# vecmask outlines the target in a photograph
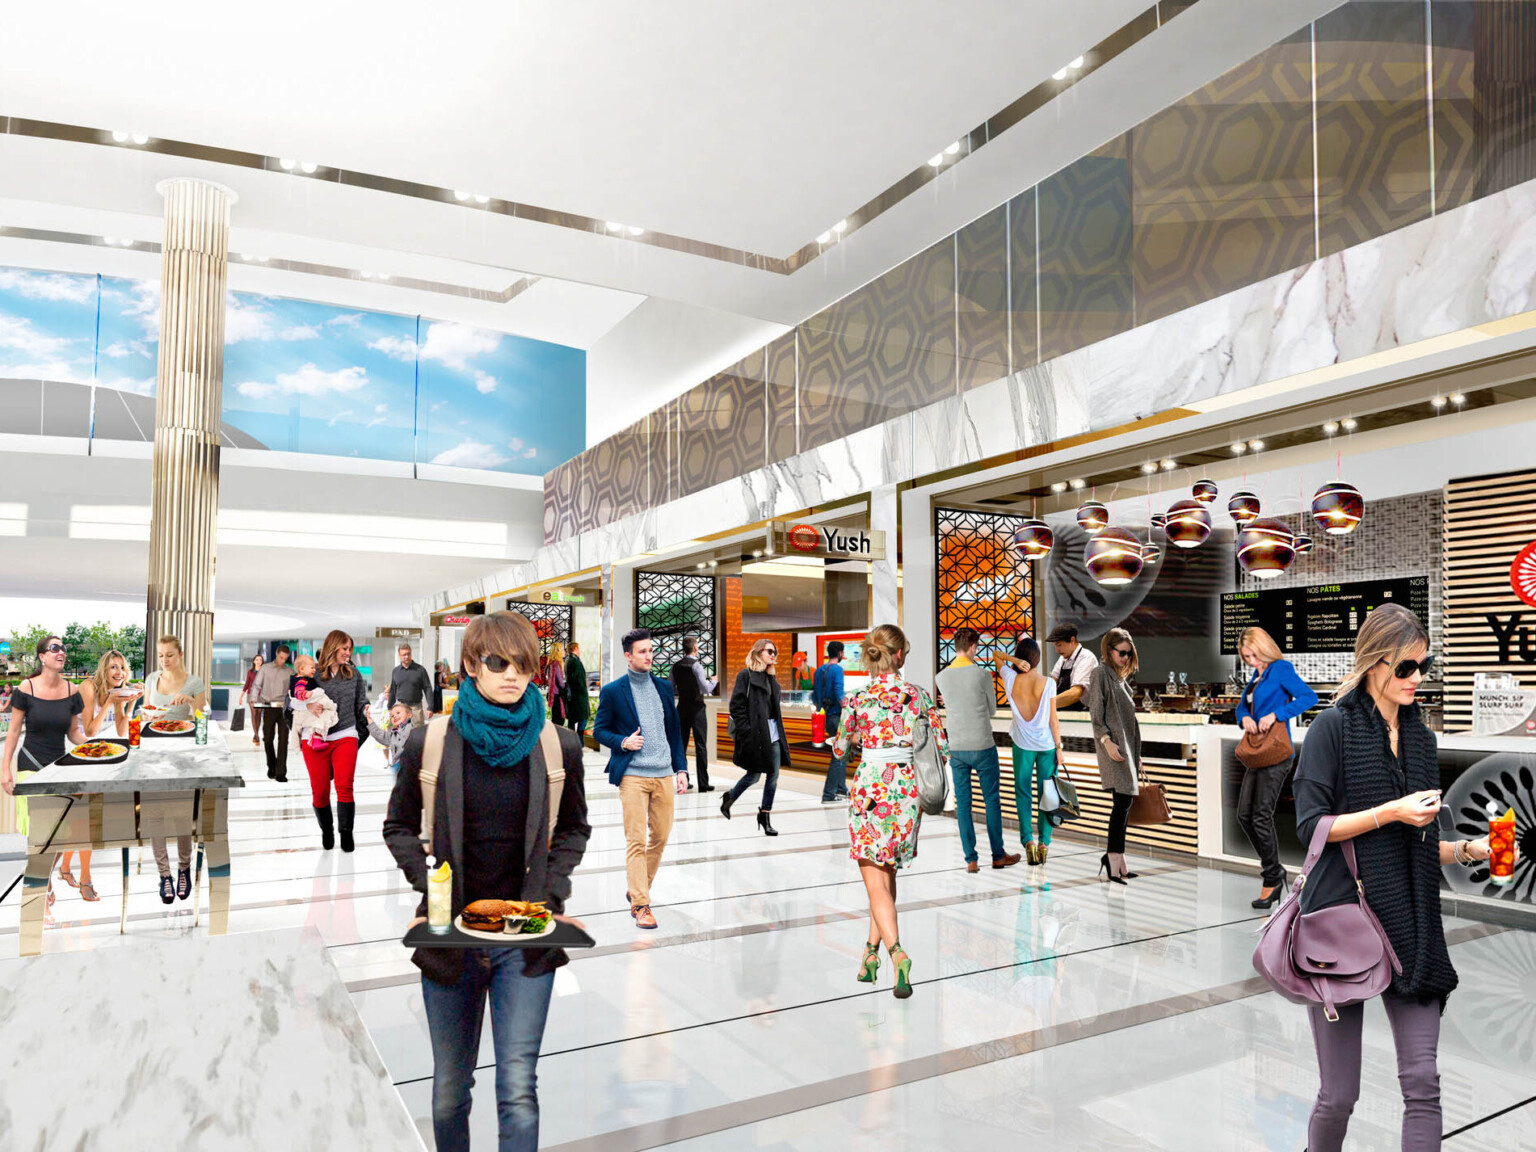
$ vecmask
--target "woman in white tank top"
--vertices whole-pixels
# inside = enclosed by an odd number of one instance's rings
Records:
[[[1051,839],[1051,825],[1039,805],[1045,781],[1055,775],[1061,743],[1053,683],[1040,672],[1041,652],[1036,641],[1027,637],[1019,640],[1002,673],[1012,719],[1011,731],[1016,809],[1027,862],[1032,865],[1045,864]]]

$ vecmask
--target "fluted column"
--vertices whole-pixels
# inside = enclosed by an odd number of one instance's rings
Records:
[[[219,185],[192,179],[169,179],[156,186],[165,201],[162,259],[160,332],[153,459],[147,619],[149,667],[153,667],[156,637],[170,633],[181,638],[189,671],[208,682],[212,669],[213,594],[215,573],[229,215],[237,194]]]

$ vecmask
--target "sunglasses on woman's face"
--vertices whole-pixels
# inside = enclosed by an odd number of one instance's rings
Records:
[[[1129,659],[1132,654],[1132,649],[1126,648],[1117,648],[1112,650],[1114,654],[1123,659]]]
[[[499,655],[493,654],[482,655],[480,662],[484,668],[493,673],[499,674],[504,672],[509,668],[515,668],[515,663]]]
[[[777,656],[777,650],[773,648],[768,648],[763,650],[763,654],[766,656]]]
[[[61,644],[56,643],[47,646],[43,651],[48,654],[63,653],[65,652],[65,647]]]
[[[1392,666],[1392,673],[1395,678],[1401,680],[1410,678],[1416,669],[1423,678],[1428,677],[1433,668],[1435,658],[1432,654],[1427,656],[1421,661],[1416,661],[1409,659],[1402,659]],[[1384,658],[1381,663],[1388,663]]]

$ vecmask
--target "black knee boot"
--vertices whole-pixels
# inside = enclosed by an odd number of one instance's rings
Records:
[[[324,849],[329,850],[335,847],[333,827],[332,810],[329,804],[322,806],[315,806],[314,811],[322,833],[322,845]]]
[[[342,852],[354,852],[354,846],[353,831],[356,802],[337,802],[338,830]]]

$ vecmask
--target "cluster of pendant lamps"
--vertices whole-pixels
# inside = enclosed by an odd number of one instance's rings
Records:
[[[1245,489],[1232,495],[1226,507],[1238,530],[1236,545],[1238,559],[1245,572],[1257,579],[1270,579],[1286,571],[1297,556],[1313,551],[1314,543],[1308,534],[1292,531],[1281,519],[1263,516],[1259,496]],[[1084,554],[1085,567],[1098,583],[1110,586],[1129,584],[1162,554],[1155,542],[1142,543],[1130,529],[1111,526],[1108,507],[1095,498],[1080,504],[1075,519],[1089,537]],[[1220,494],[1216,482],[1203,478],[1193,484],[1190,497],[1174,502],[1165,513],[1152,513],[1151,528],[1163,530],[1168,544],[1185,550],[1204,544],[1213,528],[1210,506]],[[1363,519],[1364,498],[1357,488],[1340,480],[1322,485],[1312,498],[1311,515],[1320,530],[1329,535],[1348,535]],[[1013,536],[1013,545],[1026,560],[1039,561],[1051,553],[1055,536],[1046,522],[1038,517],[1027,520]]]

